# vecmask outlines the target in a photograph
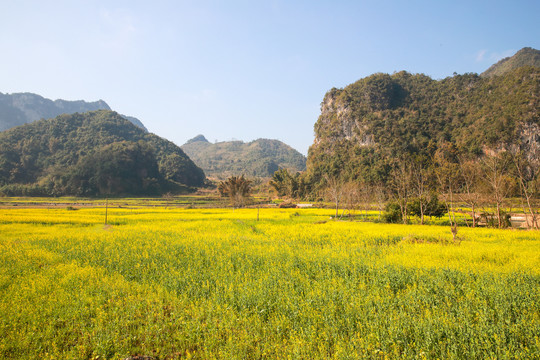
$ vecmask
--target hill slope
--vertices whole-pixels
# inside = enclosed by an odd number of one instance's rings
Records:
[[[450,146],[455,148],[457,152],[471,156],[479,156],[490,149],[501,150],[524,151],[530,161],[540,162],[540,67],[521,67],[509,71],[500,76],[482,77],[476,74],[457,75],[438,81],[421,74],[411,74],[404,71],[392,75],[384,74],[375,74],[360,80],[342,89],[332,89],[325,96],[321,106],[321,114],[315,125],[316,138],[308,153],[307,173],[314,185],[326,174],[373,182],[388,181],[390,167],[398,158],[411,157],[427,165],[441,147]]]
[[[0,133],[0,185],[5,193],[37,195],[133,195],[154,194],[172,189],[175,183],[190,186],[201,186],[204,181],[204,173],[185,154],[178,146],[153,134],[148,133],[134,125],[115,112],[103,110],[81,114],[61,115],[53,119],[37,121],[30,124],[22,125]]]
[[[295,172],[304,170],[305,166],[306,158],[296,150],[278,140],[260,139],[246,143],[239,141],[220,142],[215,144],[208,142],[204,136],[200,135],[192,139],[181,147],[194,162],[204,170],[207,175],[222,178],[234,175],[244,174],[248,176],[252,176],[269,177],[280,168],[285,168]]]
[[[518,51],[514,56],[505,58],[493,65],[480,75],[483,77],[487,77],[496,76],[502,75],[517,68],[525,66],[529,66],[540,67],[540,51],[529,47],[526,47]]]
[[[94,102],[57,100],[53,101],[36,94],[28,93],[24,93],[4,94],[0,93],[0,131],[6,130],[10,128],[43,119],[50,119],[62,114],[82,113],[90,111],[101,110],[111,110],[108,104],[102,100]],[[122,115],[125,118],[137,126],[147,131],[141,121],[136,118]]]

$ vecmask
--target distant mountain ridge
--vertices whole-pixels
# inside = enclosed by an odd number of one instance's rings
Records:
[[[223,178],[233,175],[240,175],[266,177],[272,176],[274,172],[281,168],[296,172],[305,170],[306,158],[296,150],[279,140],[259,139],[245,143],[241,141],[232,141],[211,143],[202,135],[198,135],[181,146],[188,156],[200,167],[204,170],[206,175]]]
[[[187,141],[186,144],[189,144],[197,142],[204,142],[209,143],[209,141],[202,135],[197,135],[197,136]]]
[[[63,100],[59,99],[54,101],[32,93],[22,93],[4,94],[0,92],[0,131],[4,131],[13,127],[43,119],[50,119],[62,114],[82,113],[99,110],[111,110],[110,106],[104,101],[100,100],[93,102],[87,102],[83,100],[71,101]],[[146,127],[137,118],[120,115],[142,129],[147,131]]]
[[[480,76],[485,77],[499,76],[511,71],[520,67],[527,66],[540,67],[540,51],[529,47],[525,47],[512,56],[503,59],[498,62],[490,67],[484,72]]]

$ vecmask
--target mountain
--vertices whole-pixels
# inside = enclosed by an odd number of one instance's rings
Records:
[[[505,58],[493,65],[480,75],[483,77],[487,77],[496,76],[502,75],[512,70],[525,66],[529,66],[540,67],[540,51],[529,47],[526,47],[518,51],[514,56]]]
[[[147,132],[133,124],[117,113],[107,110],[98,110],[85,113],[64,114],[52,119],[37,121],[0,132],[0,192],[11,195],[68,195],[91,196],[118,195],[147,195],[179,190],[184,188],[203,185],[205,178],[203,171],[194,164],[180,148],[171,142]]]
[[[470,157],[478,157],[486,153],[507,150],[514,152],[522,151],[530,162],[540,163],[540,67],[526,66],[507,70],[499,76],[481,76],[471,73],[435,80],[423,74],[411,74],[404,71],[392,74],[375,74],[359,80],[341,89],[334,88],[327,92],[321,105],[321,113],[314,127],[316,137],[308,153],[306,176],[312,184],[317,185],[325,175],[356,179],[372,183],[391,181],[390,169],[406,157],[429,167],[437,153],[450,148],[452,153]]]
[[[36,94],[28,93],[22,93],[6,94],[0,93],[0,131],[42,119],[46,119],[53,118],[59,115],[64,114],[81,113],[98,110],[111,110],[108,104],[102,100],[94,102],[79,101],[53,100],[48,99]],[[121,115],[125,118],[137,126],[147,131],[141,121],[133,117]]]
[[[197,135],[197,136],[187,141],[186,144],[189,144],[199,142],[209,143],[209,141],[201,134],[202,135]]]
[[[181,147],[195,163],[203,169],[207,175],[223,178],[233,175],[239,175],[243,174],[249,176],[269,177],[280,168],[284,168],[293,172],[302,171],[305,169],[306,158],[300,153],[289,146],[278,140],[260,139],[245,143],[241,141],[235,141],[211,143],[202,135],[198,135],[181,146]]]

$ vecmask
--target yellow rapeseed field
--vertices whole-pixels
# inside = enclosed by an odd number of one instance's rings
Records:
[[[158,359],[194,358],[201,359],[525,359],[540,358],[540,232],[528,231],[460,228],[460,242],[454,242],[447,226],[396,225],[330,220],[333,210],[311,209],[260,209],[260,221],[256,221],[257,209],[210,209],[116,208],[108,209],[108,225],[104,226],[104,209],[95,207],[71,210],[55,208],[0,209],[0,359],[120,359],[141,354]]]

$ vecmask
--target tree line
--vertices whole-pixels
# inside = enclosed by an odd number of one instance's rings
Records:
[[[468,226],[477,227],[480,221],[500,228],[509,226],[509,211],[525,213],[530,227],[539,229],[539,216],[540,180],[538,163],[529,161],[522,153],[513,154],[509,152],[492,152],[480,157],[473,157],[460,154],[452,144],[448,143],[437,151],[432,159],[404,155],[387,164],[389,171],[386,181],[371,182],[326,174],[316,186],[309,183],[309,174],[303,173],[292,174],[284,169],[276,171],[269,183],[276,195],[293,199],[314,200],[325,200],[334,204],[336,210],[335,217],[349,216],[353,210],[378,210],[380,221],[408,223],[412,217],[417,217],[420,223],[424,224],[427,216],[439,217],[446,215],[451,226],[457,226],[456,215],[456,204],[467,208],[464,220]]]

